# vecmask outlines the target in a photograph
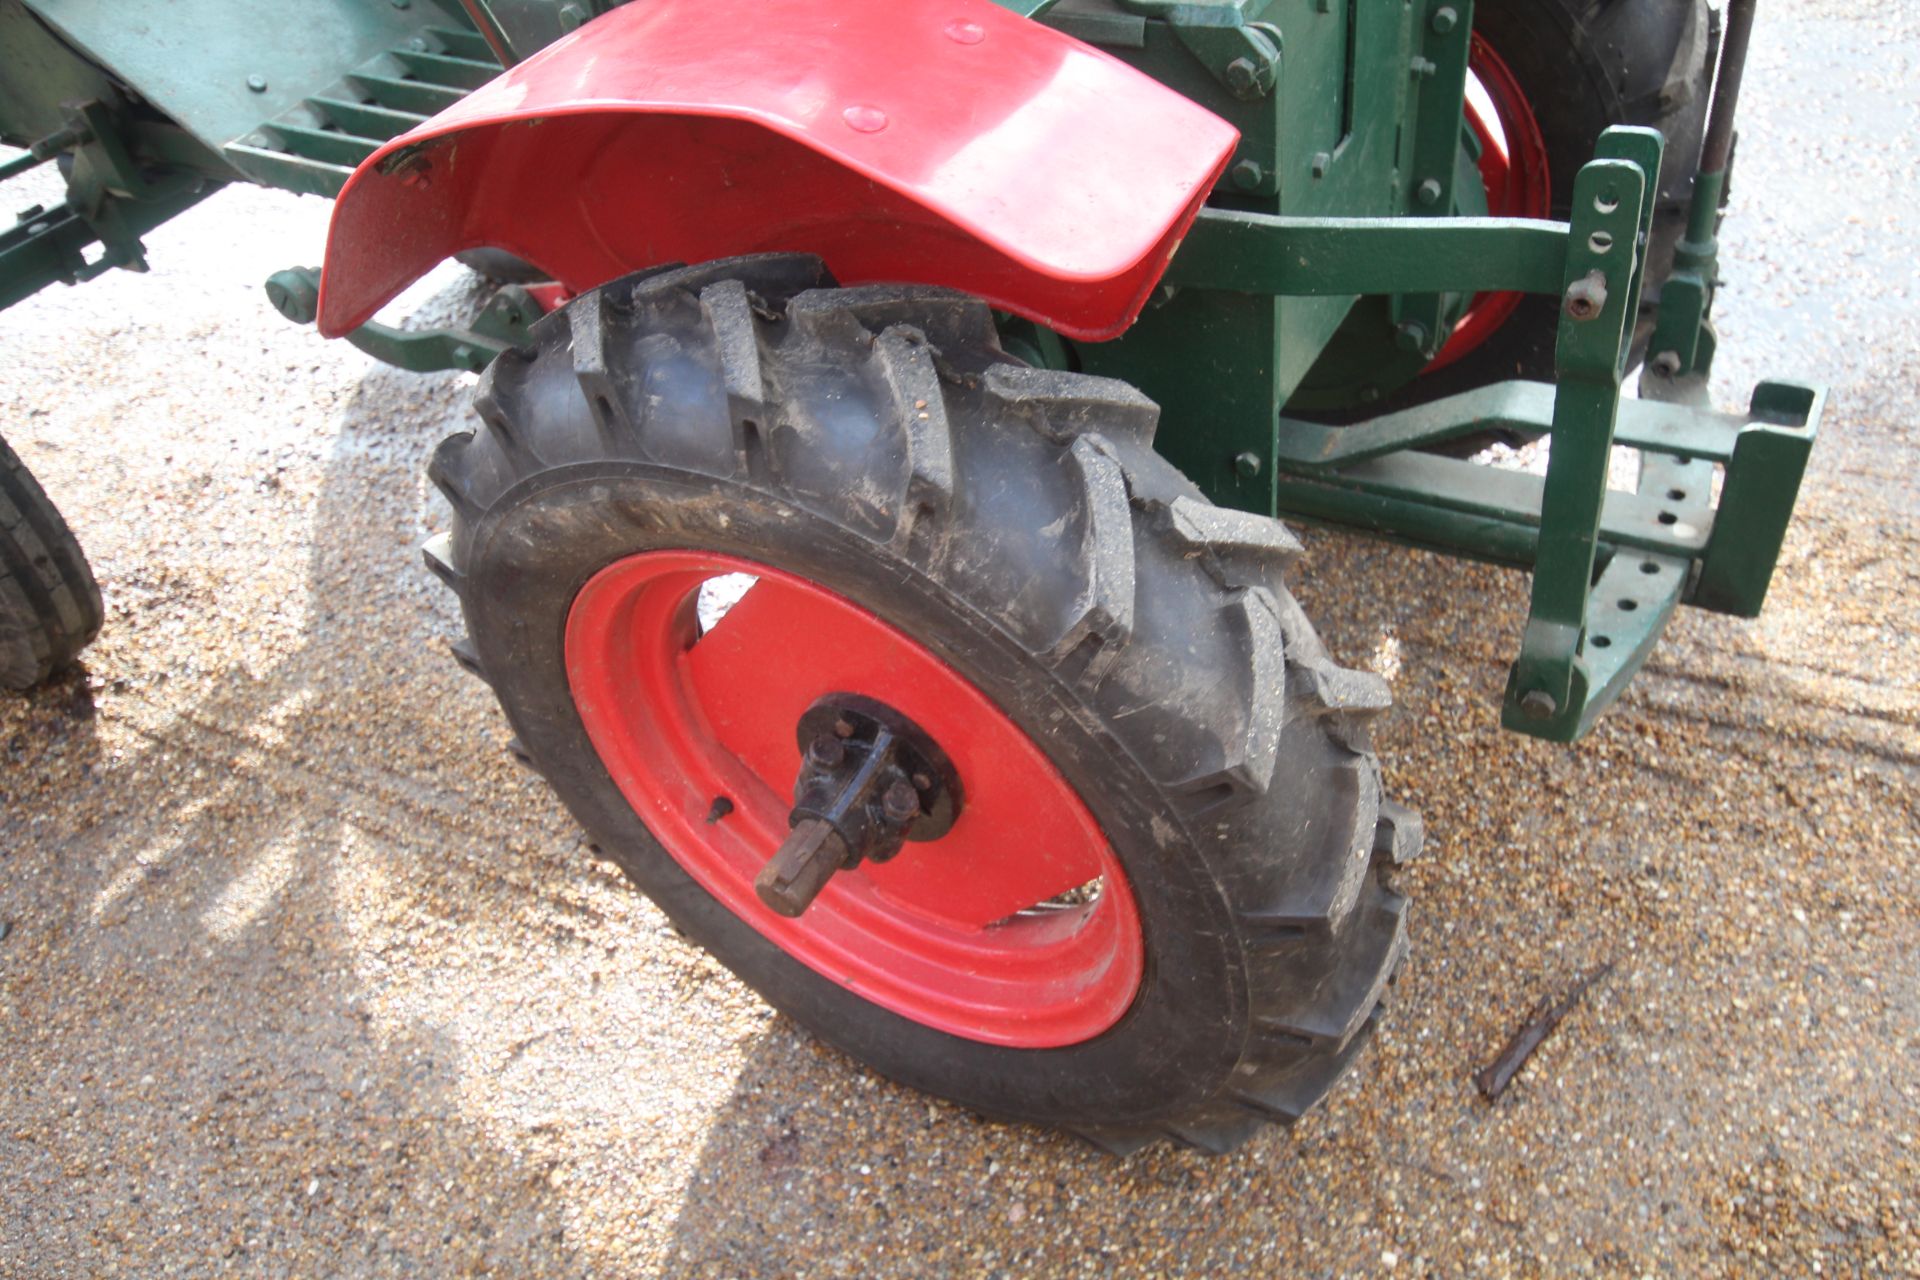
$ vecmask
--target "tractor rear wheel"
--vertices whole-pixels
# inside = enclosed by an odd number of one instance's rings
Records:
[[[459,595],[469,634],[455,654],[495,689],[519,746],[593,838],[680,927],[798,1023],[893,1078],[991,1115],[1069,1128],[1116,1152],[1166,1137],[1216,1153],[1318,1101],[1367,1039],[1404,947],[1404,902],[1383,877],[1419,846],[1418,818],[1382,800],[1369,723],[1388,703],[1383,681],[1333,664],[1281,580],[1296,543],[1278,523],[1213,507],[1150,447],[1158,409],[1124,383],[1027,367],[1004,354],[985,305],[942,289],[834,288],[817,258],[772,255],[624,278],[547,315],[482,377],[478,430],[445,441],[430,472],[453,507],[453,529],[427,555]],[[951,829],[839,869],[800,915],[770,908],[754,883],[797,819],[796,774],[841,760],[866,712],[903,727],[951,770]],[[938,782],[915,768],[886,795],[909,815],[937,809]]]
[[[6,442],[0,438],[0,688],[24,691],[71,662],[98,633],[103,619],[102,600],[84,553],[55,507]]]

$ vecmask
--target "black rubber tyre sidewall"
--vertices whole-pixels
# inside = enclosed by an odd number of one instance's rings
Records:
[[[1217,1094],[1238,1059],[1247,1033],[1246,973],[1226,899],[1198,859],[1164,856],[1163,848],[1195,837],[1167,823],[1172,803],[1056,679],[984,617],[900,559],[890,559],[891,582],[876,588],[879,548],[855,534],[754,488],[630,462],[607,462],[583,474],[545,473],[509,495],[473,531],[466,555],[468,614],[474,644],[489,669],[519,672],[501,697],[510,722],[535,759],[570,762],[547,779],[581,823],[681,928],[783,1011],[898,1080],[993,1115],[1057,1125],[1118,1123],[1181,1113]],[[1114,1028],[1082,1044],[1056,1049],[1009,1049],[948,1035],[885,1010],[798,963],[711,896],[662,849],[602,767],[575,709],[566,679],[563,634],[567,611],[584,582],[610,562],[640,550],[686,547],[720,551],[769,564],[827,586],[891,622],[962,672],[1036,740],[1098,820],[1127,871],[1146,937],[1147,969],[1137,1002]],[[955,1097],[954,1079],[973,1081],[974,1092]]]
[[[104,617],[103,600],[85,553],[56,506],[4,439],[0,437],[0,498],[19,522],[11,528],[0,528],[0,688],[25,691],[72,663],[101,630]]]

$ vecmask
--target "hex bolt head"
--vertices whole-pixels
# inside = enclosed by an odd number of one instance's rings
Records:
[[[1329,152],[1321,151],[1314,154],[1311,159],[1310,166],[1311,176],[1315,179],[1319,179],[1325,176],[1330,166],[1331,156]]]
[[[262,93],[266,91],[268,83],[264,76],[257,73],[248,75],[246,82],[248,89],[255,93]]]
[[[1442,6],[1434,11],[1430,19],[1430,26],[1435,33],[1443,35],[1451,33],[1456,27],[1458,23],[1458,12],[1450,6]]]
[[[1243,97],[1256,96],[1262,92],[1258,67],[1251,58],[1239,57],[1230,61],[1225,69],[1224,78],[1228,87],[1236,96]]]
[[[1528,719],[1540,721],[1550,718],[1558,710],[1556,700],[1545,691],[1536,689],[1528,692],[1520,699],[1519,706],[1522,712]]]
[[[1563,299],[1563,309],[1571,319],[1582,322],[1593,319],[1601,313],[1606,304],[1608,296],[1605,273],[1595,270],[1568,286]]]
[[[1236,455],[1233,461],[1235,472],[1241,477],[1250,479],[1258,476],[1262,465],[1260,455],[1251,451],[1246,451]]]
[[[819,767],[829,769],[837,767],[844,761],[846,750],[844,742],[839,738],[823,734],[814,738],[810,743],[808,749],[808,758],[811,763]]]
[[[1421,182],[1416,189],[1415,195],[1418,202],[1424,206],[1435,206],[1442,196],[1442,186],[1437,179],[1429,178]]]
[[[1262,183],[1265,175],[1263,167],[1256,161],[1244,158],[1233,166],[1231,174],[1237,186],[1245,190],[1256,190]]]
[[[888,821],[903,824],[918,816],[921,811],[919,797],[912,783],[903,778],[891,784],[882,797],[882,810]]]

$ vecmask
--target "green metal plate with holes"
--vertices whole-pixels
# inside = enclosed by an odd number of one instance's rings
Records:
[[[464,26],[466,21],[428,0],[409,0],[405,3],[303,3],[281,7],[212,0],[24,0],[49,25],[216,152],[340,80],[342,73],[389,49],[403,48],[418,30],[434,23]]]

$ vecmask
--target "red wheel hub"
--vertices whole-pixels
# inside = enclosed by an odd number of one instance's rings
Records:
[[[1480,145],[1479,167],[1490,217],[1549,217],[1552,208],[1549,164],[1544,138],[1528,101],[1507,65],[1477,32],[1470,46],[1466,118]],[[1524,296],[1513,292],[1477,294],[1425,372],[1443,368],[1479,346],[1510,317]]]
[[[903,632],[846,599],[792,574],[733,557],[692,549],[634,554],[603,569],[579,593],[568,617],[565,651],[570,687],[589,737],[620,791],[680,866],[741,919],[813,971],[904,1017],[955,1035],[1000,1045],[1041,1049],[1079,1043],[1111,1027],[1129,1007],[1140,984],[1145,955],[1138,913],[1119,862],[1087,807],[1032,739],[972,684]],[[800,919],[776,915],[755,896],[754,878],[786,837],[793,785],[802,764],[794,726],[817,698],[847,690],[895,707],[939,743],[964,783],[967,801],[952,829],[889,860],[841,871]],[[749,575],[752,585],[702,633],[702,584],[741,583],[725,575]]]

